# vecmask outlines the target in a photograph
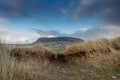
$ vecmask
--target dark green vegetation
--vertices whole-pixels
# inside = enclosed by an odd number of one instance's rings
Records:
[[[68,47],[47,47],[47,48],[41,45],[24,46],[18,47],[13,47],[11,48],[6,45],[1,44],[0,47],[0,80],[120,80],[120,38],[116,38],[118,39],[108,40],[106,39],[95,41],[82,42],[82,43],[72,45]]]
[[[81,39],[69,37],[55,37],[51,38],[40,38],[32,44],[37,44],[41,43],[46,46],[53,47],[66,47],[64,46],[71,45],[77,43],[83,42],[83,40]]]

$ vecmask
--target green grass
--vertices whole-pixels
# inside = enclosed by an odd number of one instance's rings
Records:
[[[113,80],[112,76],[116,76],[114,77],[118,78],[114,80],[119,80],[120,78],[120,69],[118,68],[114,68],[110,69],[109,67],[103,68],[105,69],[101,68],[96,68],[92,66],[93,67],[89,66],[87,65],[89,64],[85,64],[81,65],[73,65],[69,67],[67,71],[68,75],[76,77],[80,79],[81,80]],[[83,70],[83,72],[81,71],[79,70]]]
[[[61,47],[50,47],[50,49],[51,49],[53,53],[58,54],[64,54],[65,52],[65,48]]]

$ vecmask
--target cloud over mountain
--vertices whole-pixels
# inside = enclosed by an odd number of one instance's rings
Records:
[[[48,36],[55,37],[67,36],[71,37],[80,38],[86,40],[91,40],[105,38],[111,39],[112,38],[120,37],[119,33],[120,35],[120,27],[116,26],[106,25],[107,26],[103,25],[105,26],[99,26],[92,28],[88,29],[84,28],[86,29],[80,29],[77,31],[71,34],[67,34],[59,32],[60,31],[50,30],[52,31],[48,30],[50,31],[38,30],[40,29],[36,30],[36,32],[39,36],[40,37],[50,37]]]

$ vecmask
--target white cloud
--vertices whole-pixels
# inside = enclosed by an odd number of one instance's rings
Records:
[[[66,36],[67,34],[62,33],[56,30],[47,30],[49,31],[42,30],[38,30],[40,29],[36,30],[37,31],[37,35],[40,37],[53,37],[62,36]]]
[[[57,37],[53,35],[40,35],[37,37],[42,37],[40,38],[45,37],[52,38],[53,37]]]
[[[26,43],[26,41],[30,39],[28,35],[23,33],[14,32],[9,29],[5,27],[0,27],[0,38],[2,42],[9,43]]]
[[[81,29],[79,30],[84,32],[90,29],[88,28],[79,28]]]

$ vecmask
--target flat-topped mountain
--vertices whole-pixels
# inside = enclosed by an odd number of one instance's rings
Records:
[[[74,43],[84,42],[82,41],[84,40],[80,39],[71,37],[54,37],[50,38],[45,37],[41,38],[40,38],[33,43],[34,44],[39,44],[40,43],[45,45],[46,46],[63,46],[70,45]]]

